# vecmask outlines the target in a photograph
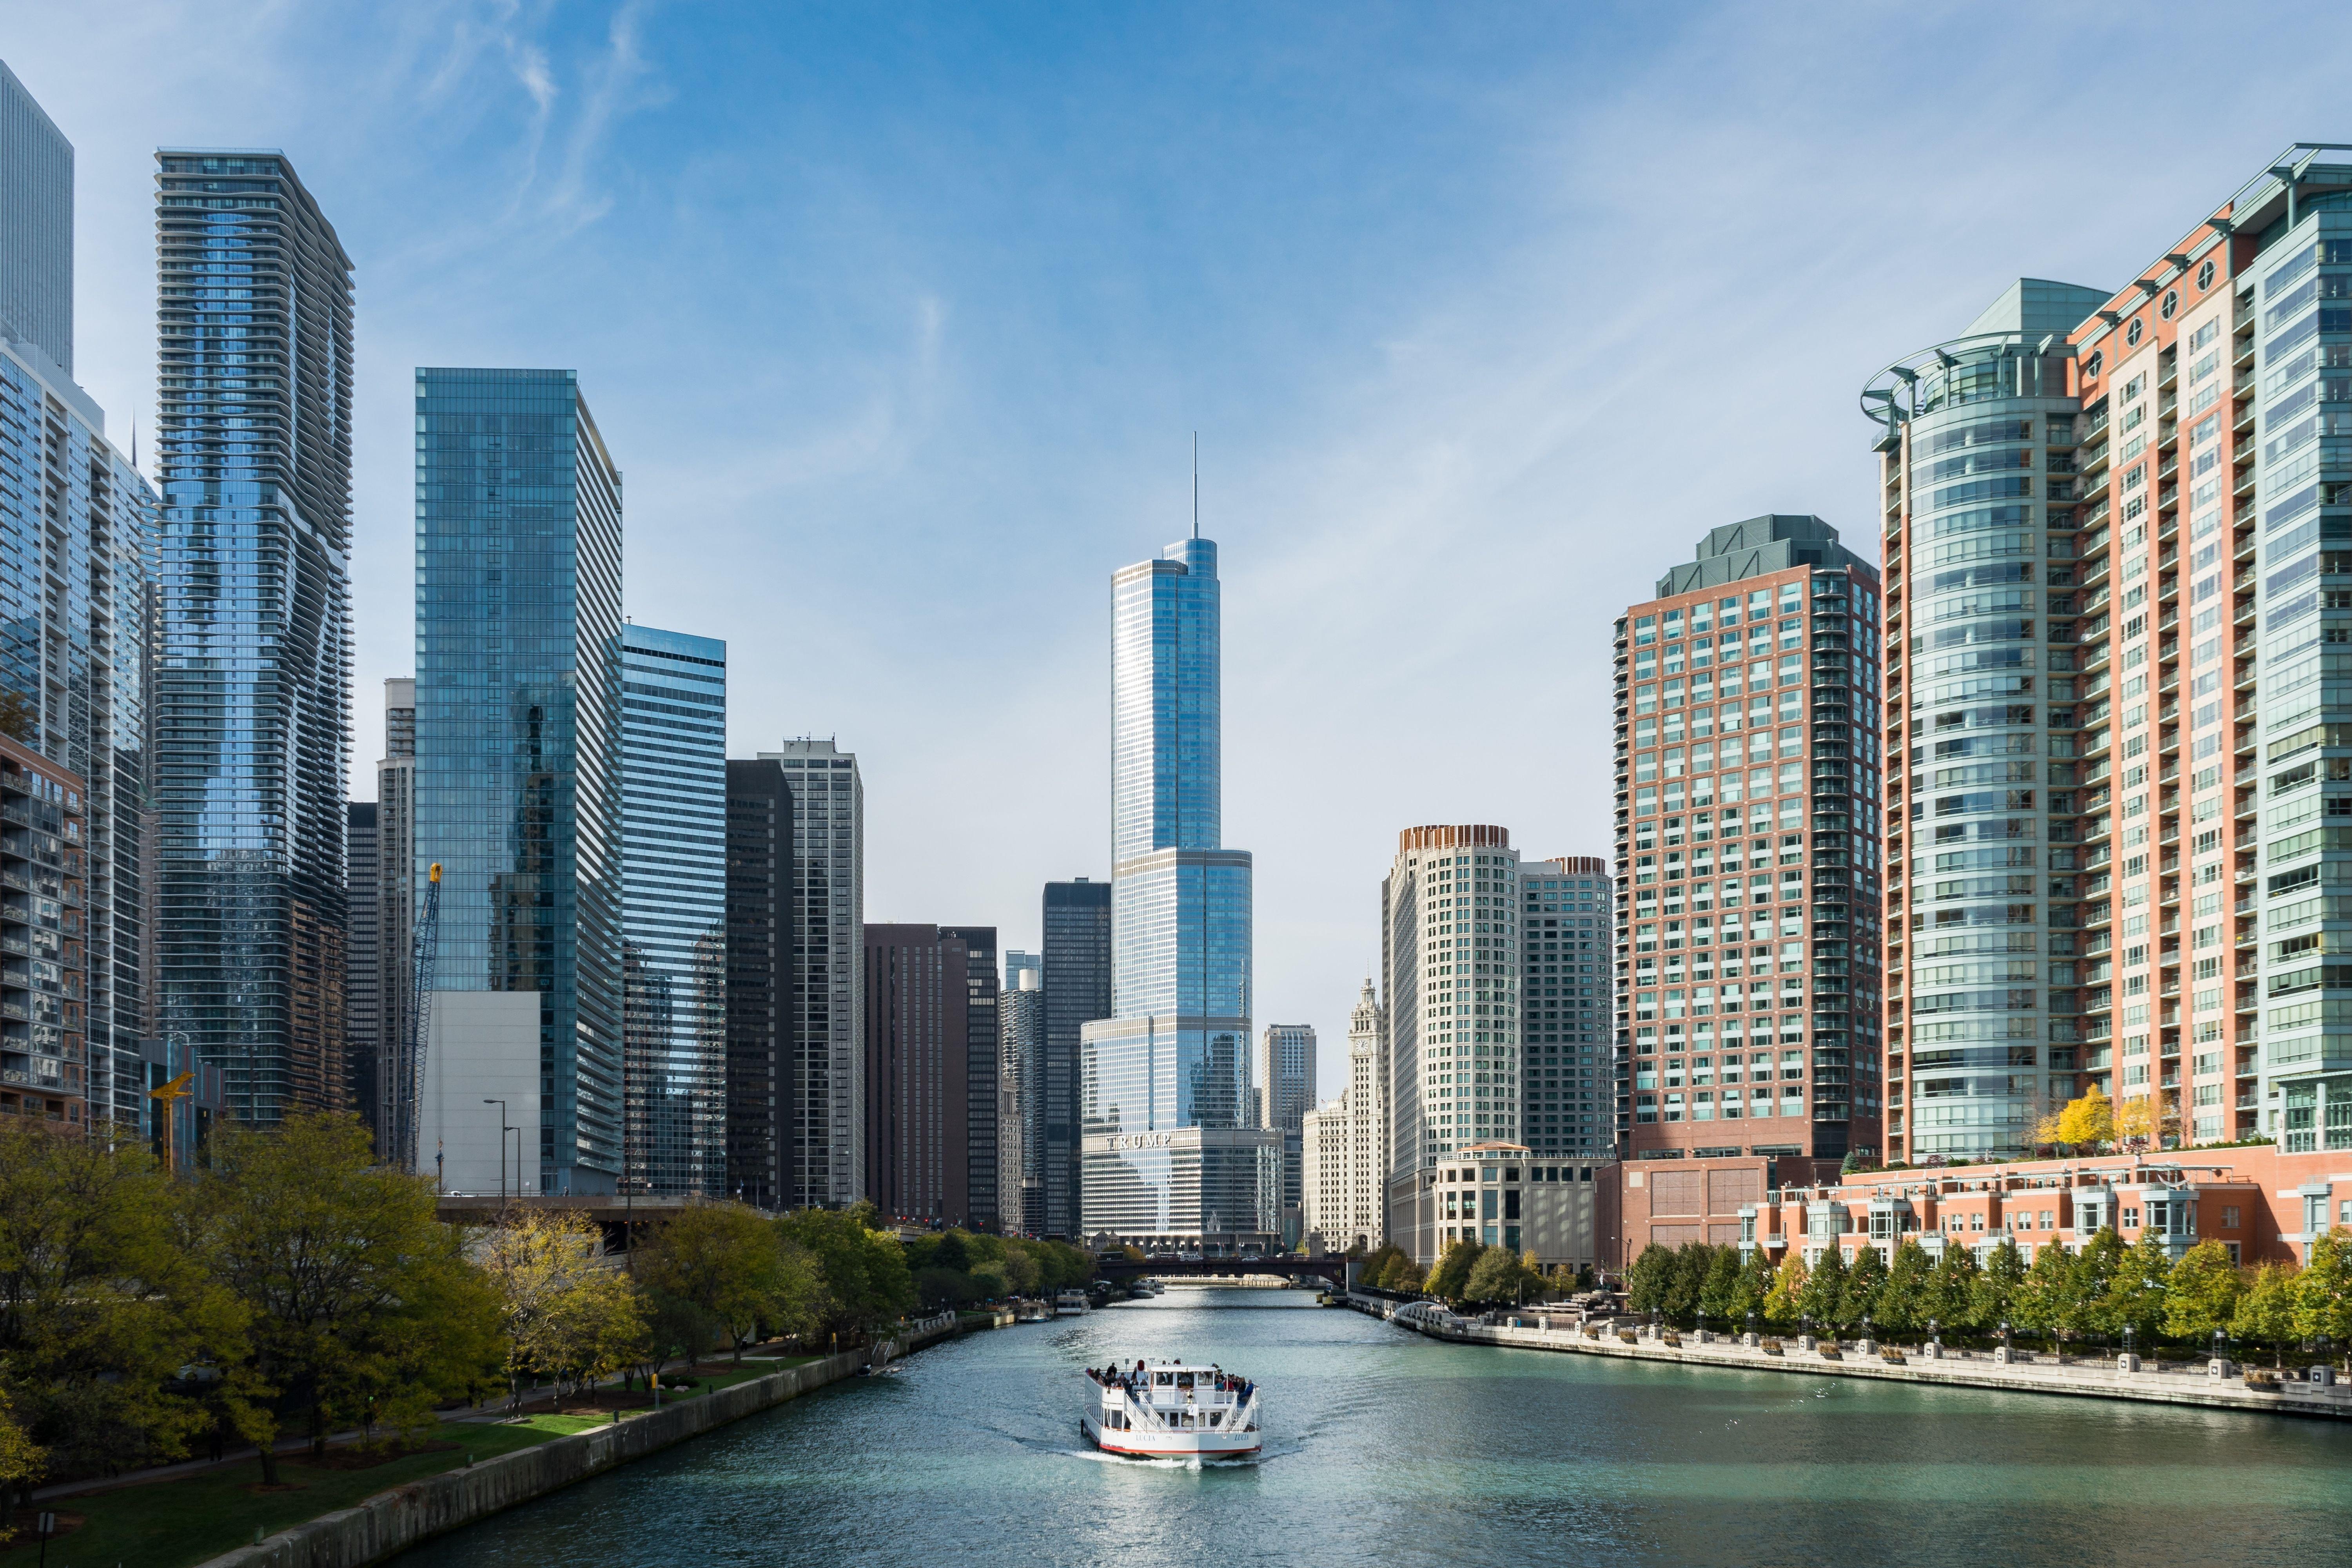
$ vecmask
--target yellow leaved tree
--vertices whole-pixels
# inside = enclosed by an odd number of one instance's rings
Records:
[[[487,1234],[478,1258],[499,1289],[503,1310],[509,1375],[516,1387],[523,1372],[551,1377],[567,1393],[590,1387],[639,1355],[646,1330],[634,1282],[603,1256],[603,1230],[591,1217],[579,1214],[516,1211]]]

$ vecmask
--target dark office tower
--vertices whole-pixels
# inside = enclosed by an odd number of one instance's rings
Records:
[[[967,1076],[971,956],[961,938],[931,924],[875,924],[864,926],[866,1067],[865,1192],[882,1216],[917,1224],[969,1225],[971,1214]]]
[[[725,1184],[726,643],[714,639],[628,624],[622,636],[623,987],[629,1176],[643,1191],[663,1195],[720,1196]]]
[[[621,479],[570,370],[421,369],[416,372],[416,865],[443,865],[429,1047],[420,1080],[419,1163],[443,1151],[447,1191],[497,1191],[503,1110],[537,1133],[523,1184],[551,1194],[614,1192],[623,1157],[619,663],[623,526]]]
[[[373,1133],[380,1131],[381,1090],[379,1069],[383,1043],[383,987],[379,931],[380,869],[377,803],[354,801],[347,805],[347,860],[346,905],[351,916],[345,994],[345,1043],[343,1058],[349,1081],[348,1100]]]
[[[790,1060],[782,1078],[792,1087],[788,1110],[794,1122],[784,1206],[847,1206],[864,1196],[868,1164],[864,1146],[866,1121],[863,892],[863,791],[858,762],[829,738],[787,740],[779,752],[760,753],[781,766],[792,812],[789,910],[792,958],[789,992],[780,992]]]
[[[389,1097],[401,1077],[393,1064],[405,1058],[414,1026],[415,886],[423,868],[415,865],[415,679],[394,677],[384,681],[384,748],[375,765],[377,797],[373,811],[375,901],[372,912],[376,995],[376,1037],[384,1058],[373,1068],[376,1101],[361,1109],[380,1130],[392,1127],[398,1120]],[[352,905],[353,974],[361,969],[360,934],[364,919],[361,908]],[[380,1143],[388,1159],[394,1151]]]
[[[156,674],[160,1035],[184,1037],[226,1072],[228,1110],[241,1120],[270,1124],[295,1107],[341,1105],[347,1088],[341,1059],[346,931],[342,857],[352,637],[347,563],[351,550],[352,263],[310,195],[276,151],[158,150],[158,413],[163,493],[159,548],[161,646]]]
[[[1042,1101],[1035,1089],[1041,1080],[1045,1035],[1045,1016],[1042,962],[1035,954],[1007,953],[1005,986],[1001,994],[998,1071],[998,1184],[1001,1226],[1008,1235],[1040,1236],[1045,1227],[1044,1187],[1041,1172]]]
[[[728,1190],[741,1201],[767,1209],[782,1209],[794,1202],[789,1173],[795,1169],[793,1105],[796,1087],[785,1005],[791,991],[792,804],[780,762],[730,759],[726,765],[727,815],[727,1080],[726,1127]]]
[[[1082,1148],[1078,1121],[1078,1068],[1080,1033],[1086,1024],[1111,1016],[1111,884],[1081,878],[1068,882],[1048,882],[1044,890],[1045,1048],[1037,1095],[1041,1137],[1036,1161],[1043,1194],[1042,1234],[1067,1237],[1079,1235]]]
[[[997,968],[997,932],[994,927],[942,927],[942,936],[962,941],[969,958],[966,1061],[968,1177],[969,1200],[966,1223],[973,1228],[997,1230],[1002,1218],[999,1181],[998,1067],[1000,987]]]

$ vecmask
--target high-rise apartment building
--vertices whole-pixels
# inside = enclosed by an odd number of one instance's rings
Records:
[[[1005,986],[1001,996],[997,1125],[1001,1228],[1007,1234],[1043,1236],[1046,1226],[1045,1185],[1043,1170],[1045,1100],[1041,1092],[1046,1037],[1043,965],[1039,955],[1013,952],[1006,955]]]
[[[1613,1057],[1611,1030],[1612,881],[1609,862],[1598,858],[1578,857],[1520,862],[1522,1129],[1520,1139],[1535,1155],[1602,1157],[1614,1152]]]
[[[1221,845],[1221,603],[1215,543],[1194,536],[1170,545],[1160,557],[1123,568],[1113,575],[1112,1016],[1081,1030],[1082,1223],[1086,1232],[1220,1247],[1270,1240],[1279,1228],[1279,1157],[1276,1141],[1250,1122],[1248,1074],[1252,949],[1252,861],[1248,853]]]
[[[0,1044],[8,1082],[65,1103],[66,1081],[91,1121],[148,1126],[147,1074],[138,1042],[150,1026],[148,885],[150,761],[142,642],[148,622],[156,493],[106,437],[102,411],[72,379],[72,149],[12,75],[0,66],[0,731],[29,749],[15,779],[71,795],[39,808],[46,817],[70,805],[79,831],[70,845],[58,827],[10,832],[27,879],[6,892],[0,919],[25,921],[30,945],[9,963],[28,983],[13,990]],[[54,889],[69,850],[85,908],[61,910]],[[79,972],[69,996],[59,963]],[[80,949],[68,959],[58,946],[69,935]]]
[[[621,795],[623,885],[621,930],[626,1171],[638,1190],[662,1195],[718,1196],[726,1191],[727,964],[727,874],[726,643],[628,623],[620,640]]]
[[[862,778],[855,754],[839,752],[833,740],[786,740],[781,751],[759,754],[780,764],[791,805],[790,989],[785,1022],[791,1054],[792,1164],[781,1206],[843,1206],[864,1196],[866,1173]]]
[[[1087,1024],[1112,1016],[1112,884],[1082,879],[1045,884],[1042,907],[1042,958],[1045,992],[1043,1057],[1033,1086],[1024,1086],[1024,1122],[1034,1129],[1037,1142],[1024,1162],[1034,1166],[1044,1207],[1042,1218],[1030,1233],[1063,1238],[1079,1237],[1083,1178],[1079,1094],[1081,1034]]]
[[[1833,1160],[1877,1153],[1880,1124],[1878,736],[1878,574],[1815,517],[1772,515],[1717,528],[1617,624],[1618,817],[1616,935],[1619,1120],[1623,1150],[1635,1159],[1752,1156]]]
[[[961,937],[936,925],[870,924],[864,928],[866,1153],[865,1194],[885,1217],[919,1225],[970,1226],[969,994],[970,950]]]
[[[155,699],[158,1034],[181,1037],[224,1070],[230,1110],[241,1121],[268,1124],[292,1108],[341,1106],[349,1081],[343,1066],[345,753],[350,741],[352,265],[318,205],[279,152],[163,148],[157,153],[158,421],[162,483]]]
[[[805,1105],[790,1026],[792,988],[793,800],[776,760],[730,760],[727,763],[727,1181],[729,1193],[761,1208],[780,1209],[792,1204],[801,1111]]]
[[[415,679],[394,677],[384,681],[384,740],[375,768],[377,796],[373,819],[374,861],[373,908],[366,916],[352,903],[352,972],[355,986],[363,966],[359,943],[362,929],[372,932],[377,1022],[374,1036],[379,1057],[369,1069],[373,1093],[361,1111],[378,1134],[379,1149],[386,1159],[400,1157],[387,1140],[408,1111],[392,1098],[405,1083],[404,1064],[411,1058],[415,1009],[415,919],[418,867],[415,858]]]
[[[997,931],[992,926],[941,927],[941,935],[962,941],[967,956],[966,1039],[966,1133],[968,1196],[965,1223],[973,1229],[1000,1229],[999,1063],[1001,989],[998,975]]]
[[[1282,1228],[1286,1246],[1295,1244],[1301,1234],[1302,1119],[1315,1104],[1317,1037],[1311,1025],[1268,1025],[1261,1034],[1251,1090],[1257,1102],[1261,1126],[1279,1135],[1282,1162]]]
[[[436,984],[421,1096],[417,1161],[430,1171],[439,1148],[445,1190],[498,1191],[503,1115],[527,1130],[524,1187],[558,1194],[614,1192],[623,1163],[621,599],[622,480],[570,370],[433,369],[417,370],[416,869],[442,865]]]
[[[347,805],[345,901],[350,921],[344,990],[345,1016],[343,1059],[349,1080],[346,1099],[373,1134],[379,1132],[383,1045],[382,953],[379,932],[381,887],[380,855],[376,802],[353,802]]]
[[[1389,1159],[1384,1185],[1386,1238],[1424,1264],[1436,1256],[1441,1243],[1435,1177],[1441,1160],[1473,1143],[1519,1138],[1522,1062],[1519,1007],[1519,862],[1506,828],[1490,825],[1436,825],[1402,830],[1397,856],[1381,886],[1383,990],[1387,1006]]]
[[[2035,1121],[2072,1094],[2105,1093],[2126,1136],[2167,1147],[2275,1136],[2285,1152],[2352,1149],[2352,1029],[2336,1017],[2352,970],[2326,961],[2352,936],[2352,906],[2327,893],[2346,850],[2325,822],[2352,808],[2329,793],[2352,767],[2334,719],[2352,700],[2326,646],[2352,638],[2352,595],[2329,585],[2352,580],[2352,470],[2330,439],[2352,387],[2352,167],[2342,149],[2300,142],[2267,163],[2116,293],[2023,280],[1955,342],[1900,361],[1864,389],[1864,409],[1880,421],[1889,587],[1890,692],[1906,754],[1890,754],[1890,801],[1908,827],[1907,950],[1890,949],[1889,1050],[1909,1046],[1907,1125],[1889,1132],[1890,1153],[1993,1157],[2031,1148]],[[2004,623],[1972,620],[2012,656],[2001,707],[1961,708],[1938,656],[1945,622],[1991,615],[1964,595],[1957,536],[1988,531],[1969,568],[2004,584]],[[1990,907],[1948,913],[1994,837],[2010,846],[2010,893],[1993,934],[1947,929],[1992,924]],[[1948,775],[1983,753],[2048,774],[1966,806]],[[1962,473],[2000,504],[1962,507]]]
[[[86,980],[89,944],[71,916],[85,906],[90,866],[89,799],[83,781],[10,734],[0,734],[0,864],[7,892],[0,900],[0,949],[11,956],[0,972],[0,1005],[6,1021],[0,1027],[0,1115],[33,1117],[82,1134],[111,1114],[110,1057],[90,1051]]]
[[[69,381],[73,374],[74,152],[71,144],[4,61],[0,63],[0,338],[36,350],[48,363],[39,368],[46,380]]]

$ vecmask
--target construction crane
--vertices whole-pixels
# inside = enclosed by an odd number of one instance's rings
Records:
[[[421,1099],[429,1037],[431,1000],[437,961],[439,909],[442,866],[436,861],[429,868],[425,900],[415,924],[411,977],[413,987],[409,1028],[399,1087],[403,1114],[400,1145],[405,1169],[419,1171],[417,1142],[421,1119]]]
[[[186,1071],[149,1091],[148,1098],[158,1103],[161,1111],[164,1164],[166,1176],[177,1175],[173,1130],[178,1101],[191,1097],[194,1071]]]

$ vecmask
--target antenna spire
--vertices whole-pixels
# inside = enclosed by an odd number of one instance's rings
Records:
[[[1197,429],[1193,434],[1192,469],[1192,538],[1197,541],[1200,536],[1199,506],[1198,436]]]

